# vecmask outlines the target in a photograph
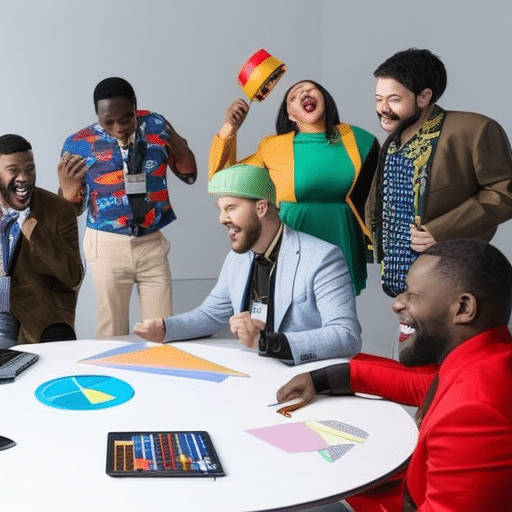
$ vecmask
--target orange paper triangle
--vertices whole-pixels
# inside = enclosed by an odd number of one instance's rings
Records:
[[[101,358],[84,360],[83,363],[133,366],[144,366],[160,368],[168,368],[201,371],[219,373],[231,375],[246,376],[244,374],[188,353],[175,347],[167,345],[160,345],[147,348],[133,352],[127,352]]]

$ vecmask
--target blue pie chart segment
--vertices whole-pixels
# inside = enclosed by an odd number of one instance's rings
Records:
[[[74,410],[91,410],[102,409],[119,405],[131,399],[134,394],[134,389],[124,381],[113,377],[102,375],[77,375],[62,377],[48,381],[40,385],[35,391],[36,398],[44,404],[56,408]]]

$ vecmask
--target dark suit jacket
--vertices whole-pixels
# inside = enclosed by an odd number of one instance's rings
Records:
[[[77,220],[73,206],[62,198],[48,191],[36,188],[32,199],[30,215],[23,224],[18,243],[9,268],[11,279],[11,312],[17,317],[21,324],[18,343],[38,343],[44,330],[49,325],[56,323],[66,323],[74,327],[77,292],[83,276],[83,269],[79,249]]]

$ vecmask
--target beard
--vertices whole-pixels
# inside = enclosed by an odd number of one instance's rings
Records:
[[[389,135],[388,140],[399,140],[403,132],[408,128],[418,121],[423,111],[416,106],[414,114],[409,117],[410,118],[403,119],[397,128],[393,133]],[[398,116],[396,116],[399,120]]]
[[[251,248],[255,245],[259,238],[261,233],[261,225],[256,216],[251,223],[247,227],[240,231],[237,232],[243,234],[243,238],[238,240],[238,244],[236,247],[232,241],[232,247],[233,251],[239,254],[247,253]]]
[[[418,332],[412,345],[402,348],[399,353],[399,362],[409,367],[418,366],[423,366],[431,364],[438,364],[442,351],[448,344],[450,340],[450,336],[446,326],[447,314],[443,313],[426,327],[424,332]]]
[[[404,131],[410,126],[417,122],[420,117],[421,117],[422,111],[423,110],[419,109],[416,105],[414,114],[408,118],[403,120],[402,121],[398,127],[396,131],[397,136],[401,134]]]

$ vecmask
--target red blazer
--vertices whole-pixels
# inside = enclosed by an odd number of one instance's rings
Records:
[[[420,512],[460,512],[477,511],[512,512],[512,338],[506,325],[486,331],[464,342],[451,352],[439,368],[439,385],[433,401],[420,426],[418,443],[410,461],[406,477],[406,486]],[[357,392],[369,392],[409,405],[421,405],[436,367],[407,368],[393,361],[372,356],[358,355],[350,361],[351,389]],[[379,506],[382,511],[393,512],[400,509]]]

